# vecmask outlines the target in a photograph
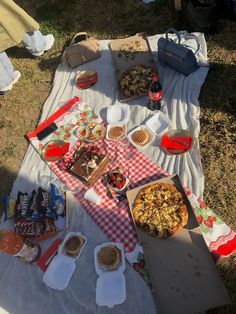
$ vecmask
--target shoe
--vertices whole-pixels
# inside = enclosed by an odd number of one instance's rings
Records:
[[[45,40],[45,46],[44,50],[41,50],[43,51],[31,53],[33,56],[38,57],[42,55],[43,55],[44,52],[50,50],[54,44],[55,40],[54,36],[52,34],[48,34],[48,35],[43,36]]]
[[[22,74],[18,71],[14,71],[15,78],[13,79],[12,83],[8,85],[8,86],[4,88],[0,91],[0,95],[4,95],[12,89],[14,84],[20,79],[21,75]]]
[[[46,41],[46,44],[44,50],[45,51],[47,51],[51,49],[54,44],[55,40],[54,36],[52,35],[54,34],[49,34],[45,36],[44,37]]]

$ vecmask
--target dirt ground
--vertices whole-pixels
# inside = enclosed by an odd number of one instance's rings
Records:
[[[21,78],[10,93],[0,97],[0,138],[1,142],[0,161],[0,194],[9,194],[27,148],[27,143],[23,136],[35,128],[44,102],[47,98],[50,92],[55,71],[60,61],[61,54],[66,44],[75,32],[86,31],[91,35],[104,39],[121,37],[131,35],[141,31],[146,31],[148,35],[162,33],[172,25],[182,30],[185,25],[180,15],[174,13],[170,4],[166,5],[165,0],[145,6],[141,1],[90,0],[68,1],[58,0],[42,1],[18,0],[17,3],[39,22],[43,33],[53,32],[57,40],[54,48],[39,58],[33,58],[20,46],[9,49],[7,52],[15,68],[21,72]],[[199,101],[201,106],[201,122],[200,142],[202,161],[205,177],[205,187],[204,198],[207,204],[228,224],[236,231],[236,196],[235,192],[236,184],[235,138],[236,122],[235,116],[236,92],[236,22],[222,17],[217,23],[216,33],[210,35],[206,34],[209,60],[211,66],[206,80],[202,88]],[[234,255],[218,263],[219,272],[230,294],[232,302],[229,306],[210,311],[210,313],[236,313],[236,256]]]

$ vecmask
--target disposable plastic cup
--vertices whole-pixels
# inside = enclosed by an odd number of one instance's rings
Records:
[[[84,198],[89,201],[90,201],[98,205],[101,201],[101,197],[93,190],[95,189],[90,189],[84,194]]]

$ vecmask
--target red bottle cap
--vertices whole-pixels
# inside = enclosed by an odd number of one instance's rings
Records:
[[[158,76],[156,72],[153,77],[153,80],[156,81],[158,80]]]

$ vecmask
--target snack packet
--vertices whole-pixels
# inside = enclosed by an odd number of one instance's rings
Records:
[[[18,193],[17,200],[15,206],[15,217],[18,217],[27,213],[28,205],[29,201],[29,197],[27,193],[22,193],[20,190]]]
[[[14,218],[15,214],[16,199],[10,198],[9,196],[5,195],[3,195],[1,199],[2,201],[2,208],[4,215],[4,221],[6,221],[10,219]]]
[[[36,199],[36,207],[35,207],[32,215],[31,218],[34,221],[40,220],[46,213],[47,211],[50,207],[50,193],[44,190],[40,187],[38,190],[37,198]]]
[[[57,219],[59,217],[57,216],[62,216],[64,215],[65,203],[65,199],[60,193],[56,186],[57,185],[51,184],[50,189],[50,209],[48,210],[47,211],[46,215],[53,218]]]
[[[35,190],[33,190],[29,198],[28,206],[26,210],[22,213],[22,216],[28,219],[31,219],[32,216],[35,211],[36,211],[37,207],[37,194]]]
[[[33,237],[35,237],[37,233],[36,228],[35,222],[31,221],[28,220],[22,217],[18,217],[14,222],[15,229],[15,233],[16,233],[22,236]]]

